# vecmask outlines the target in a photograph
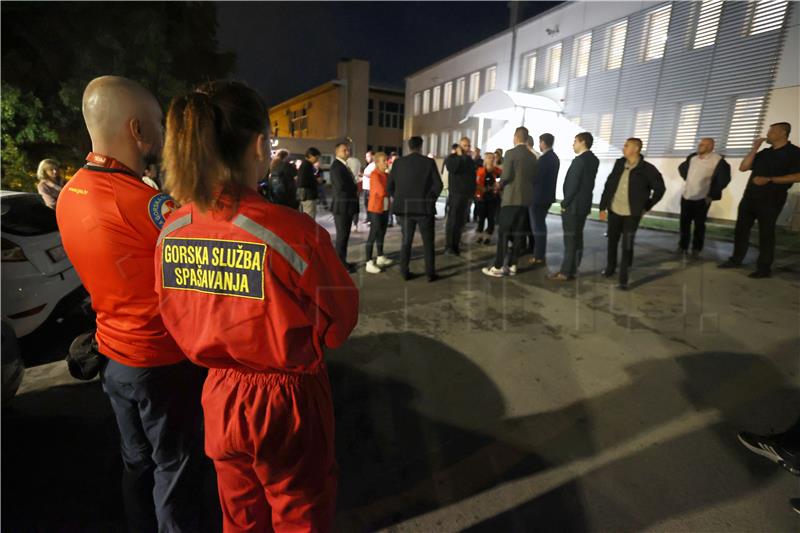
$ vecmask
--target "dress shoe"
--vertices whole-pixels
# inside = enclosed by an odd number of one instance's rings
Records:
[[[759,279],[770,278],[771,276],[771,272],[766,270],[756,270],[747,275],[749,276],[747,277],[754,279]]]
[[[719,264],[718,268],[722,269],[726,269],[737,268],[741,266],[741,264],[730,259],[729,259],[724,262]]]
[[[601,271],[601,275],[604,277],[608,278],[613,277],[615,273],[615,269],[610,269],[606,268]]]

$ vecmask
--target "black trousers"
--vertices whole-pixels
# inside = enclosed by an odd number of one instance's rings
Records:
[[[435,260],[434,237],[435,219],[433,215],[415,216],[397,215],[398,220],[401,227],[402,235],[402,241],[400,259],[400,271],[404,274],[408,274],[412,246],[415,232],[418,225],[422,237],[424,254],[426,275],[429,277],[435,275]]]
[[[454,194],[450,193],[449,197],[448,210],[445,229],[446,235],[446,248],[458,253],[460,249],[462,233],[466,224],[468,205],[470,198],[468,195]]]
[[[564,255],[560,271],[563,274],[569,276],[575,276],[581,263],[583,250],[583,233],[586,220],[588,215],[566,212],[562,214],[562,223],[564,243]]]
[[[206,371],[188,362],[152,368],[135,368],[109,360],[101,374],[102,387],[109,398],[121,436],[121,450],[123,462],[122,496],[127,520],[132,531],[197,531],[200,500],[197,494],[203,455],[201,394]]]
[[[608,212],[608,244],[607,269],[609,272],[615,270],[617,266],[617,256],[620,237],[622,238],[622,260],[619,271],[619,277],[620,283],[627,284],[629,267],[632,265],[634,239],[636,231],[641,220],[641,216],[621,216],[610,210]]]
[[[543,260],[546,258],[547,232],[547,227],[546,218],[552,203],[537,203],[529,207],[529,222],[533,239],[533,245],[534,259]]]
[[[336,232],[335,243],[335,248],[338,256],[345,265],[347,264],[347,250],[352,224],[355,216],[351,214],[334,214],[334,219]]]
[[[476,231],[479,233],[483,232],[485,227],[487,235],[492,235],[494,231],[497,211],[499,206],[499,198],[492,198],[490,199],[475,201],[475,213],[477,217],[477,227]]]
[[[370,228],[368,238],[366,242],[366,261],[372,260],[373,250],[373,246],[377,246],[377,253],[379,257],[384,255],[383,250],[384,240],[387,229],[388,221],[388,210],[383,213],[368,212],[367,216],[370,223]]]
[[[703,248],[707,216],[710,205],[705,199],[695,200],[688,200],[682,197],[681,200],[680,225],[680,241],[679,245],[681,249],[687,250],[689,246],[692,223],[694,227],[692,242],[692,249],[700,252]]]
[[[737,263],[741,263],[744,259],[748,250],[750,233],[754,222],[758,221],[759,233],[759,254],[757,260],[757,267],[759,271],[770,272],[774,258],[776,221],[786,201],[787,193],[783,192],[781,194],[757,196],[751,195],[746,191],[739,205],[737,219],[735,227],[735,240],[732,260]]]
[[[494,264],[495,268],[516,265],[518,259],[521,254],[524,243],[529,216],[527,207],[521,206],[506,206],[500,208],[498,219],[498,237],[496,255]],[[509,239],[512,243],[511,252],[507,254]]]

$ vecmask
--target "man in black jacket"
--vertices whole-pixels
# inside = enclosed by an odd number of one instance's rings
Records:
[[[319,197],[318,192],[318,185],[319,185],[314,166],[319,159],[321,154],[319,150],[314,147],[309,147],[306,152],[304,160],[298,169],[298,177],[297,175],[298,187],[297,192],[300,205],[300,211],[309,215],[312,219],[316,219],[316,204]]]
[[[416,276],[409,271],[410,256],[415,231],[418,224],[422,236],[427,279],[430,283],[438,278],[435,269],[434,232],[435,204],[444,186],[434,160],[421,154],[423,141],[421,137],[415,136],[409,139],[408,143],[410,154],[396,160],[389,175],[387,187],[389,195],[393,197],[394,212],[401,226],[402,236],[400,267],[401,274],[406,281]]]
[[[619,277],[619,289],[627,290],[628,284],[628,270],[632,262],[634,236],[643,215],[659,202],[665,192],[665,184],[659,171],[641,156],[642,140],[633,137],[627,139],[623,148],[624,157],[618,159],[606,182],[599,207],[601,220],[608,219],[608,250],[607,265],[602,274],[606,277],[613,277],[617,264],[617,255],[620,236],[622,237],[622,258]]]
[[[448,210],[446,222],[446,254],[460,255],[461,236],[465,226],[469,201],[474,197],[476,186],[476,167],[470,151],[471,143],[469,137],[463,137],[460,141],[455,153],[448,156],[445,162],[449,177],[448,182],[449,193],[448,198]]]
[[[719,200],[722,195],[722,190],[731,182],[730,166],[721,155],[714,152],[714,138],[703,138],[699,141],[697,152],[690,154],[684,162],[679,165],[679,173],[686,183],[681,198],[679,253],[684,254],[688,251],[692,223],[694,223],[694,231],[692,241],[692,257],[698,257],[703,247],[707,215],[712,201]]]
[[[347,249],[352,223],[359,210],[356,180],[352,172],[347,166],[346,161],[350,154],[348,144],[340,141],[335,147],[335,159],[332,163],[329,170],[332,192],[331,211],[334,217],[336,231],[335,246],[338,255],[350,272],[356,272],[356,266],[347,262]]]
[[[538,172],[533,185],[533,203],[529,208],[529,220],[534,242],[533,257],[530,264],[544,265],[546,256],[547,232],[546,218],[552,204],[555,200],[555,196],[558,174],[560,167],[560,160],[553,150],[554,136],[548,132],[539,136],[539,147],[542,153],[538,160]]]
[[[582,258],[583,244],[583,232],[586,219],[591,211],[595,180],[599,164],[599,160],[590,150],[593,144],[593,136],[588,132],[582,132],[575,136],[573,144],[573,150],[577,155],[573,160],[566,175],[563,187],[563,199],[561,203],[562,223],[564,239],[564,255],[560,271],[550,276],[550,279],[557,281],[566,281],[574,278],[576,274]]]

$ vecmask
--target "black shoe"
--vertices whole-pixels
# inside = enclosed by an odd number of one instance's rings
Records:
[[[347,263],[346,266],[347,271],[350,273],[356,273],[358,270],[358,265],[357,265],[353,263]]]
[[[440,279],[440,276],[438,274],[434,274],[432,275],[427,277],[428,282],[430,283],[435,282]]]
[[[618,291],[619,290],[626,291],[628,290],[628,283],[626,282],[620,282],[617,286]]]
[[[606,269],[601,270],[601,275],[604,277],[608,278],[613,277],[615,273],[615,269],[610,269],[606,268]]]
[[[701,250],[692,250],[691,253],[691,259],[695,260],[700,259],[701,254]]]
[[[406,273],[401,273],[401,277],[406,281],[410,281],[418,277],[419,275],[415,273],[411,272],[404,272]]]
[[[771,277],[771,273],[770,271],[762,270],[757,270],[753,272],[751,272],[748,276],[749,278],[758,279],[769,278]]]
[[[676,254],[679,255],[686,255],[688,252],[688,250],[679,246],[675,251]]]
[[[456,256],[456,257],[460,256],[460,252],[452,249],[447,248],[444,252],[444,255],[452,256]]]
[[[719,264],[717,268],[724,269],[739,268],[741,265],[741,263],[731,260],[733,259],[729,259],[724,262]]]
[[[742,432],[738,434],[738,438],[745,447],[752,452],[762,456],[778,464],[791,473],[796,476],[800,476],[800,457],[796,454],[791,452],[781,445],[779,436],[764,436],[746,432]]]

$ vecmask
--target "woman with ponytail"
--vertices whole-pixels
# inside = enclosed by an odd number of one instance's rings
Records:
[[[167,114],[164,158],[167,190],[183,206],[172,214],[161,233],[156,250],[156,284],[163,321],[189,360],[210,369],[203,393],[207,453],[216,465],[225,532],[283,530],[330,531],[335,508],[336,470],[334,455],[334,419],[330,387],[323,357],[324,350],[342,345],[356,324],[358,316],[358,292],[334,250],[328,232],[303,213],[265,201],[255,190],[271,164],[267,107],[257,93],[240,82],[215,81],[173,101]]]

